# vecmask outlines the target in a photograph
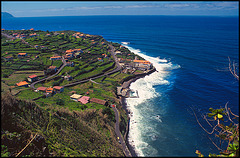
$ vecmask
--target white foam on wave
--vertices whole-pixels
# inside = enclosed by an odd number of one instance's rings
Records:
[[[128,46],[125,46],[132,52],[138,55],[151,62],[157,71],[151,74],[137,80],[130,85],[130,89],[137,90],[138,92],[139,98],[126,98],[127,107],[132,114],[130,116],[130,126],[128,138],[129,142],[134,148],[138,156],[149,156],[148,153],[151,155],[157,154],[157,150],[150,146],[147,142],[143,140],[143,136],[149,135],[153,142],[157,139],[158,131],[155,131],[153,126],[148,125],[147,128],[144,123],[147,118],[140,113],[142,113],[138,107],[139,104],[147,102],[148,100],[162,95],[155,91],[154,85],[168,85],[170,84],[166,77],[170,74],[170,70],[180,68],[180,65],[174,65],[166,59],[162,59],[159,57],[151,57],[144,54],[138,49],[133,48]],[[150,110],[151,112],[150,106],[146,106],[141,108],[141,110]],[[160,115],[158,119],[159,124],[161,122]]]

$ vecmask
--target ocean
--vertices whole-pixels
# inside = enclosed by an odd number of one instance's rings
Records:
[[[119,43],[124,42],[131,42],[123,45],[133,52],[143,57],[153,63],[157,71],[132,83],[130,88],[138,91],[139,98],[132,98],[126,99],[128,109],[133,113],[131,117],[128,141],[134,149],[138,156],[167,157],[171,156],[178,157],[188,157],[197,156],[194,151],[199,150],[206,156],[210,153],[217,153],[219,152],[209,139],[207,133],[200,128],[193,114],[193,109],[200,119],[202,114],[207,114],[209,108],[223,108],[228,101],[228,107],[230,107],[235,114],[239,114],[239,83],[228,70],[229,58],[239,64],[239,17],[189,16],[73,16],[69,17],[34,17],[22,18],[2,19],[1,27],[7,30],[24,29],[34,28],[36,30],[51,31],[72,30],[90,34],[103,36],[106,40]],[[205,128],[208,125],[202,121]],[[214,141],[214,136],[210,136]],[[211,128],[206,128],[210,131]]]

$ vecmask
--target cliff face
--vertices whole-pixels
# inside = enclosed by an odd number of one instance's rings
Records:
[[[14,16],[9,13],[5,12],[1,12],[1,18],[14,18]]]

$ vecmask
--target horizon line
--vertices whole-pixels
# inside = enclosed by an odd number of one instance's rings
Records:
[[[62,15],[46,16],[39,16],[29,17],[25,16],[15,17],[15,16],[12,18],[29,18],[44,17],[71,17],[75,16],[73,17],[82,16],[202,16],[207,17],[205,16],[212,17],[239,17],[239,15],[160,15],[154,14],[150,15],[152,14],[146,15],[130,15],[132,14],[126,15],[115,15],[104,14],[100,15],[65,15],[67,16]]]

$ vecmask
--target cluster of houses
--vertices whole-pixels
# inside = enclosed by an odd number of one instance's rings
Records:
[[[94,35],[85,34],[78,32],[75,33],[71,35],[76,38],[83,38],[84,41],[86,39],[84,38],[91,37]],[[93,40],[91,40],[91,44],[94,44],[92,45],[97,44],[94,40]],[[105,42],[101,42],[102,45],[106,45],[106,43]]]
[[[82,102],[80,103],[85,104],[91,102],[92,102],[103,105],[108,105],[108,103],[107,101],[95,98],[90,98],[89,96],[85,96],[77,94],[76,95],[75,93],[71,95],[70,98],[71,99],[77,102]],[[47,97],[52,96],[57,93],[60,93],[64,91],[64,87],[62,86],[55,86],[51,87],[39,87],[34,91],[37,92],[41,92]],[[35,75],[32,75],[28,76],[27,80],[30,82],[34,82],[38,80],[38,76],[34,74]],[[26,81],[22,81],[20,82],[15,84],[19,87],[28,87],[30,84]],[[85,93],[88,95],[89,93],[90,92]]]
[[[82,38],[91,37],[92,35],[80,33],[81,32],[77,32],[72,35],[73,36],[77,38]]]
[[[39,87],[34,91],[39,92],[43,92],[43,93],[46,97],[54,95],[56,93],[60,93],[64,91],[64,87],[62,86],[55,86],[53,87]]]
[[[29,37],[36,37],[38,35],[35,33],[31,34],[29,34]]]
[[[137,70],[146,71],[152,69],[153,67],[152,63],[146,60],[138,60],[135,58],[134,60],[128,59],[118,58],[118,59],[120,66],[130,70],[133,69]]]
[[[138,91],[137,90],[135,91],[131,89],[127,88],[123,86],[119,86],[121,87],[117,87],[117,95],[120,96],[128,98],[138,98],[139,96],[138,95]]]
[[[13,33],[12,36],[13,36],[20,39],[24,39],[28,36],[25,34]],[[31,34],[29,34],[29,37],[34,37],[38,35],[35,33]],[[33,27],[32,29],[31,27],[30,31],[34,31]]]
[[[18,53],[17,57],[19,58],[23,58],[28,57],[29,59],[30,55],[29,57],[27,53]],[[3,58],[7,61],[12,61],[14,59],[13,56],[7,56]],[[39,58],[39,56],[35,56],[35,58]],[[6,52],[6,54],[7,54],[7,53]],[[28,59],[28,61],[29,61],[29,60]]]
[[[89,96],[85,96],[78,94],[75,93],[70,96],[70,99],[77,102],[81,102],[82,104],[86,104],[90,102],[92,102],[103,105],[107,106],[108,104],[108,102],[107,101],[95,98],[90,98]],[[40,92],[38,91],[43,92],[43,93],[46,97],[51,96],[57,93],[60,93],[64,91],[64,87],[62,86],[55,86],[53,87],[39,87],[34,91],[38,92]]]
[[[38,76],[34,74],[35,75],[31,75],[27,77],[27,80],[30,82],[34,82],[38,80]],[[28,87],[29,85],[29,83],[25,81],[21,81],[21,82],[15,84],[19,87]]]
[[[98,58],[98,61],[103,61],[101,62],[105,61],[102,59],[107,58],[108,59],[109,58],[107,54],[102,54],[102,58]]]
[[[12,36],[20,39],[24,39],[28,36],[24,34],[23,34],[13,33]]]
[[[82,53],[84,52],[80,49],[70,49],[65,51],[65,55],[64,56],[63,55],[64,59],[68,59],[69,60],[75,57],[75,58],[79,58],[81,53]]]
[[[77,38],[85,38],[87,36],[85,34],[78,32],[77,33],[73,33],[75,34],[71,35]]]
[[[57,72],[57,67],[55,66],[49,66],[46,71],[44,71],[45,76],[47,74],[51,74]]]
[[[107,106],[108,104],[108,102],[107,101],[95,98],[91,98],[88,96],[83,96],[78,94],[74,94],[70,96],[70,99],[75,101],[78,102],[82,102],[80,103],[85,104],[89,102],[93,102],[99,104]]]

